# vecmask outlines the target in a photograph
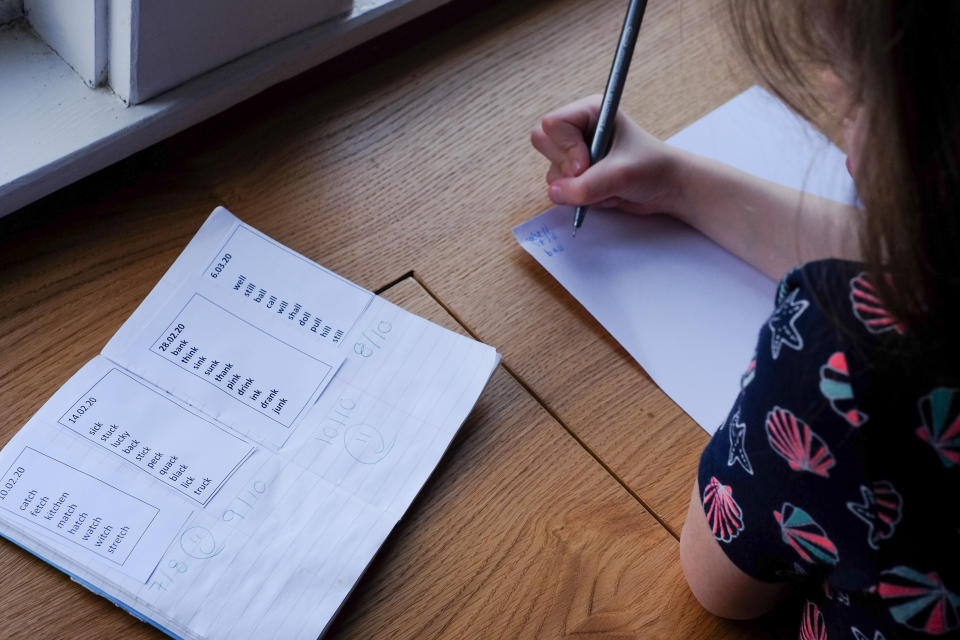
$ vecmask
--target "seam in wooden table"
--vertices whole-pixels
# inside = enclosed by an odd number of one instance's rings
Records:
[[[384,292],[392,287],[409,278],[416,280],[413,270],[411,270],[373,291],[374,294],[379,296]],[[432,298],[436,299],[431,292],[430,294]]]
[[[505,360],[501,360],[501,365],[505,370],[543,409],[567,431],[570,436],[654,518],[674,539],[679,540],[679,536],[621,477],[617,475],[609,465],[603,461],[595,451],[567,425],[564,421],[544,400]],[[427,285],[424,281],[415,271],[411,270],[374,291],[378,295],[408,278],[412,279],[447,313],[474,339],[481,340],[475,331]]]

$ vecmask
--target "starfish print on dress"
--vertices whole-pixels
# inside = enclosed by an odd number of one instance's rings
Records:
[[[856,516],[868,525],[868,545],[873,549],[877,549],[880,541],[891,538],[894,534],[896,525],[900,522],[902,511],[902,498],[891,483],[885,480],[871,482],[871,488],[861,484],[860,489],[863,501],[859,503],[850,501],[846,503],[847,508]]]
[[[795,325],[796,321],[809,305],[808,300],[796,300],[798,290],[793,290],[782,302],[773,313],[768,321],[768,325],[771,331],[771,356],[775,361],[780,354],[781,346],[785,345],[795,350],[799,351],[803,349],[803,339]]]
[[[740,421],[740,410],[739,407],[729,421],[729,437],[730,445],[727,466],[732,466],[737,462],[748,474],[753,475],[753,469],[744,447],[746,424]]]
[[[868,635],[862,632],[855,626],[851,626],[851,630],[856,640],[871,640]],[[874,632],[873,640],[885,640],[884,636],[879,630]]]

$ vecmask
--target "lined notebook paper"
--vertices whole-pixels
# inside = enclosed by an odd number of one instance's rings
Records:
[[[73,376],[0,451],[0,533],[172,636],[186,638],[315,638],[323,632],[373,556],[426,481],[500,361],[494,349],[417,317],[287,249],[218,207],[146,299],[98,355]]]
[[[738,393],[740,376],[750,363],[760,327],[772,311],[776,283],[695,230],[665,216],[637,216],[615,211],[590,210],[575,239],[570,239],[573,208],[557,206],[513,229],[517,242],[546,269],[609,331],[663,390],[706,431],[712,434],[726,417]],[[669,139],[674,146],[725,162],[764,179],[851,204],[856,196],[840,150],[766,91],[754,86]]]

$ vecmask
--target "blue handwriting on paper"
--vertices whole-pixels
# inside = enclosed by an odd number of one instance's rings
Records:
[[[564,251],[564,247],[559,241],[557,234],[549,229],[545,223],[538,228],[530,232],[525,236],[524,241],[542,249],[546,256],[551,257],[555,254]]]
[[[184,558],[174,549],[167,553],[148,579],[148,589],[156,589],[162,591],[172,591],[181,580],[190,570],[204,564],[202,561],[210,560],[220,555],[226,544],[218,541],[217,535],[222,540],[225,535],[223,532],[215,532],[205,526],[195,525],[186,529],[179,537],[179,551],[189,559]],[[257,500],[265,494],[268,487],[267,482],[256,480],[247,486],[243,493],[237,495],[221,514],[220,521],[233,524],[223,525],[231,529],[253,513]]]

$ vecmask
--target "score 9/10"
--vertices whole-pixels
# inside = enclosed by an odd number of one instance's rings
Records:
[[[247,489],[232,500],[228,506],[221,514],[221,519],[226,522],[229,522],[246,519],[254,509],[259,498],[266,492],[267,486],[266,482],[259,480],[254,480]]]

